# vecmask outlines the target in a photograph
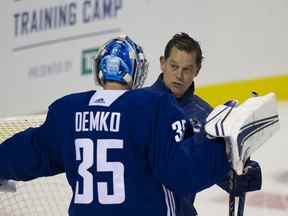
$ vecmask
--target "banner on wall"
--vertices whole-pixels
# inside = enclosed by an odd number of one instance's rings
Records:
[[[38,1],[34,0],[11,0],[7,6],[10,26],[6,28],[9,31],[3,31],[7,34],[8,42],[5,44],[8,58],[6,63],[9,70],[2,79],[1,86],[6,91],[0,91],[0,98],[4,103],[0,111],[0,116],[38,112],[46,109],[48,104],[58,97],[71,92],[83,90],[94,87],[93,81],[87,82],[86,75],[92,75],[91,60],[96,53],[99,46],[107,40],[121,32],[121,26],[120,15],[125,5],[125,0],[57,0]],[[14,98],[21,105],[21,109],[14,105]],[[17,91],[17,89],[22,89],[22,91]]]
[[[0,111],[0,116],[38,112],[46,108],[48,104],[58,97],[71,92],[87,90],[95,87],[91,74],[91,58],[103,43],[123,32],[142,45],[149,62],[149,73],[145,84],[152,84],[160,73],[159,64],[159,56],[163,54],[165,45],[175,33],[184,31],[200,42],[205,58],[197,80],[197,85],[204,85],[250,79],[267,76],[287,75],[287,54],[288,44],[284,42],[288,36],[286,21],[288,17],[286,2],[281,0],[269,1],[261,1],[261,8],[257,2],[236,1],[230,4],[225,0],[220,0],[216,3],[212,0],[203,1],[189,0],[174,1],[160,0],[155,1],[147,0],[138,1],[132,0],[10,0],[2,2],[0,8],[1,16],[0,23],[2,28],[1,35],[2,36],[0,54],[2,75],[0,81],[0,99],[2,103]]]
[[[14,41],[12,51],[15,56],[21,56],[22,59],[24,55],[36,54],[34,58],[24,61],[27,63],[32,61],[33,65],[30,64],[22,65],[22,70],[27,65],[26,73],[29,78],[38,78],[72,70],[73,60],[68,58],[63,58],[65,55],[65,50],[61,50],[61,46],[69,43],[73,44],[84,39],[99,37],[120,32],[120,26],[117,20],[120,13],[123,7],[123,0],[96,0],[74,1],[51,1],[45,4],[18,0],[14,1],[13,24],[14,22],[13,35]],[[61,57],[53,60],[50,58],[40,64],[37,64],[38,51],[43,52],[53,52],[54,58],[61,51]],[[95,54],[92,48],[81,53],[87,57],[88,53]],[[87,74],[88,70],[84,69],[82,73]],[[86,27],[93,25],[93,28]],[[84,65],[81,66],[83,70]]]
[[[79,25],[94,22],[99,22],[106,19],[111,19],[116,18],[119,11],[122,7],[122,0],[86,0],[84,1],[74,1],[61,3],[57,3],[57,2],[52,5],[47,5],[44,7],[36,7],[34,3],[32,8],[28,4],[26,5],[30,7],[24,8],[22,7],[14,12],[14,37],[18,38],[19,37],[27,36],[31,34],[65,28],[71,26]],[[29,48],[27,44],[26,46],[18,47],[14,48],[14,51],[25,49]],[[15,1],[16,4],[20,1]]]

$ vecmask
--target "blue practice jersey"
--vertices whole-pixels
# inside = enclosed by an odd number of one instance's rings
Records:
[[[208,115],[212,110],[212,107],[205,101],[199,97],[194,93],[194,81],[188,90],[187,90],[181,98],[177,98],[177,102],[178,106],[182,108],[185,114],[185,116],[190,122],[193,129],[194,134],[194,138],[198,143],[202,142],[206,142],[207,140],[206,134],[204,130],[204,126]],[[196,193],[189,194],[184,195],[180,194],[175,194],[175,197],[177,205],[177,215],[182,216],[196,216],[197,212],[194,206],[194,202]],[[151,89],[160,92],[164,92],[172,94],[170,90],[166,86],[163,80],[163,76],[161,73],[157,80],[151,87]],[[218,183],[215,180],[214,184]],[[211,149],[207,151],[214,151]],[[217,175],[217,172],[214,173]]]
[[[225,154],[224,141],[217,139],[200,143],[194,142],[194,136],[183,140],[185,125],[184,114],[178,107],[172,96],[165,93],[143,89],[130,91],[109,90],[91,91],[69,95],[54,102],[49,108],[47,118],[44,124],[37,128],[31,128],[15,135],[0,145],[0,178],[27,181],[38,177],[49,176],[65,172],[73,193],[69,210],[69,216],[116,215],[135,215],[144,216],[175,215],[175,203],[171,190],[181,193],[195,193],[212,184],[226,175],[229,165]]]

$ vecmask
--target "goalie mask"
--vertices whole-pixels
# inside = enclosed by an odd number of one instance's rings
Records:
[[[106,81],[113,81],[121,83],[126,84],[132,89],[139,88],[143,85],[146,78],[148,67],[148,63],[144,55],[142,48],[131,40],[128,36],[118,37],[107,42],[99,51],[94,61],[94,65],[93,65],[97,81],[102,87]]]

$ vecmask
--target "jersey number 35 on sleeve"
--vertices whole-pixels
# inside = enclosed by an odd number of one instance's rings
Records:
[[[177,121],[176,121],[171,125],[173,130],[176,132],[175,139],[176,142],[178,142],[182,141],[184,136],[185,130],[185,128],[186,120],[179,120]]]

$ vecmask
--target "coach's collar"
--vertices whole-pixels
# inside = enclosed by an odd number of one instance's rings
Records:
[[[167,91],[171,93],[172,94],[171,90],[166,86],[163,80],[163,74],[161,73],[158,78],[156,82],[152,85],[152,87]],[[195,89],[195,87],[194,80],[191,85],[184,94],[181,98],[177,98],[178,102],[179,101],[185,100],[185,98],[193,97]]]

